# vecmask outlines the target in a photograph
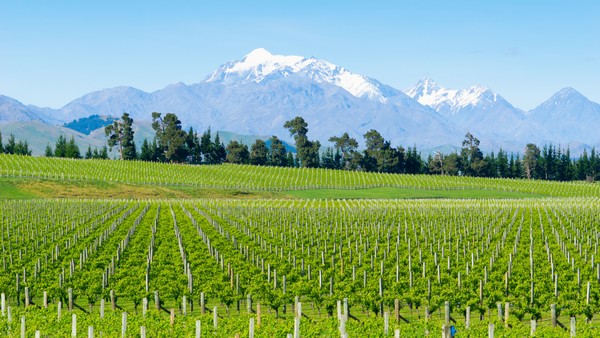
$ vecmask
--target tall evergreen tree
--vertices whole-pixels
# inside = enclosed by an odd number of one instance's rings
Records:
[[[234,140],[231,140],[226,149],[227,153],[227,162],[234,164],[245,164],[249,162],[249,151],[247,145]]]
[[[211,160],[211,156],[213,152],[213,145],[211,137],[211,128],[209,127],[203,134],[200,140],[200,152],[204,159],[204,161],[208,161],[207,162]]]
[[[270,140],[269,153],[268,151],[269,164],[273,166],[287,166],[287,161],[285,145],[276,136],[272,136]]]
[[[226,160],[226,156],[227,154],[226,149],[224,145],[220,140],[220,137],[218,132],[217,132],[213,143],[211,157],[211,162],[216,163],[220,163]]]
[[[66,145],[65,150],[65,156],[63,157],[70,158],[80,158],[81,154],[80,155],[80,150],[76,142],[75,141],[73,134],[71,138]]]
[[[88,148],[84,156],[85,159],[92,159],[93,157],[93,153],[91,147],[91,145],[88,145]]]
[[[64,158],[66,156],[67,140],[63,135],[59,135],[59,137],[56,142],[55,144],[54,153],[54,157]]]
[[[250,164],[255,165],[266,165],[268,160],[268,150],[264,141],[258,138],[252,145],[250,151]]]
[[[8,154],[15,154],[16,141],[14,135],[11,133],[7,143],[4,147],[4,152]]]
[[[53,157],[53,153],[52,148],[49,143],[47,143],[47,147],[46,145],[44,156],[47,157]]]

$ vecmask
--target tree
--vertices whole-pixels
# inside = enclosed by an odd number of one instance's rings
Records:
[[[194,132],[193,126],[192,128],[191,126],[187,134],[186,143],[187,153],[191,158],[190,162],[201,160],[201,144],[197,132]]]
[[[539,148],[534,144],[530,143],[526,145],[523,158],[522,160],[523,164],[523,168],[527,178],[529,180],[535,177],[536,169],[540,152]]]
[[[466,176],[475,176],[480,177],[485,175],[487,168],[487,162],[484,160],[483,155],[479,147],[480,141],[476,138],[468,131],[462,143],[461,158],[463,173]]]
[[[220,163],[226,160],[226,157],[227,153],[224,144],[220,141],[220,137],[218,131],[213,142],[211,157],[211,162],[216,163]]]
[[[4,146],[2,140],[2,135],[0,131],[0,154],[2,153],[6,153],[5,152]]]
[[[59,135],[59,137],[57,140],[55,144],[54,157],[64,158],[65,156],[67,144],[67,140],[63,135]]]
[[[88,145],[88,148],[84,156],[85,159],[89,159],[93,158],[93,154],[92,152],[91,145]]]
[[[144,140],[141,147],[140,154],[140,159],[143,161],[155,161],[156,159],[156,149],[149,143],[147,139],[144,139]]]
[[[445,155],[444,161],[443,168],[446,174],[449,175],[454,176],[458,175],[460,166],[460,162],[459,164],[460,159],[458,155],[455,153],[453,153],[446,156]]]
[[[390,142],[385,140],[380,133],[373,129],[363,135],[366,142],[366,156],[364,156],[365,165],[365,169],[369,171],[374,171],[390,173],[394,173],[398,171],[399,163],[399,155],[396,149],[392,148]],[[366,165],[372,162],[373,164]]]
[[[269,160],[269,164],[273,166],[286,166],[287,162],[285,145],[276,136],[272,136],[270,140],[270,145],[268,155]]]
[[[99,158],[102,159],[108,159],[108,149],[106,145],[104,145],[101,149],[99,154]]]
[[[248,163],[249,159],[249,153],[247,145],[234,140],[232,140],[229,144],[226,149],[227,153],[227,162],[235,164],[243,164]]]
[[[47,147],[46,145],[44,156],[47,157],[53,157],[53,152],[51,147],[49,143],[47,143]]]
[[[173,162],[183,162],[187,156],[187,152],[185,146],[185,142],[188,134],[182,129],[180,121],[175,114],[168,113],[162,118],[160,113],[152,112],[153,122],[152,126],[156,133],[156,139],[158,144],[163,150],[165,158]]]
[[[265,165],[267,162],[268,150],[264,141],[258,138],[252,145],[250,151],[250,164],[255,165]]]
[[[134,136],[134,132],[132,128],[133,120],[130,118],[128,113],[124,113],[120,121],[114,121],[112,124],[105,127],[105,135],[109,137],[108,144],[112,151],[112,147],[118,146],[121,160],[130,160],[136,158],[136,153],[135,144],[133,140]]]
[[[309,141],[306,135],[308,131],[308,125],[303,118],[299,116],[292,120],[286,121],[284,128],[288,129],[290,133],[290,136],[294,136],[297,153],[302,167],[319,167],[319,157],[320,141]]]
[[[8,138],[8,142],[4,148],[4,152],[7,154],[15,154],[16,141],[14,136],[11,132],[9,139]]]
[[[29,145],[26,139],[23,143],[23,141],[19,140],[19,142],[15,145],[14,150],[14,154],[19,155],[31,156],[32,152],[29,148]]]
[[[347,132],[340,137],[332,136],[328,141],[334,143],[334,147],[341,151],[343,158],[344,163],[343,167],[349,167],[349,158],[351,157],[351,153],[356,151],[358,144],[355,138],[350,138]]]
[[[74,138],[73,134],[71,138],[66,145],[65,149],[65,153],[64,157],[69,158],[79,158],[81,157],[80,150],[77,144],[74,139]]]
[[[200,141],[200,152],[204,159],[204,161],[210,161],[210,158],[213,151],[213,144],[211,138],[211,128],[209,127],[203,134]]]

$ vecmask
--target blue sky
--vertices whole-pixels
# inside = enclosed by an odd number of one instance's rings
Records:
[[[264,1],[256,2],[208,1],[142,1],[3,1],[0,12],[0,93],[28,104],[58,108],[91,91],[123,85],[131,86],[147,91],[158,90],[173,82],[197,83],[223,63],[240,57],[261,46],[274,54],[315,56],[400,89],[408,88],[426,75],[447,88],[459,89],[475,85],[487,85],[517,107],[525,110],[532,109],[563,87],[571,86],[595,102],[600,102],[600,1],[345,1]]]

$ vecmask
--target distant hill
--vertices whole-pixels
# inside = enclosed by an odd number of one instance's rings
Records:
[[[60,126],[51,126],[39,121],[16,121],[0,125],[0,129],[4,143],[11,132],[17,140],[27,140],[34,156],[42,156],[48,143],[54,148],[58,136],[62,135],[70,139],[73,135],[82,153],[90,146],[94,149],[96,147],[100,148],[105,145],[105,139],[97,139],[68,128]]]
[[[66,123],[62,126],[76,131],[77,131],[86,135],[90,135],[91,132],[97,129],[102,128],[118,120],[118,118],[106,115],[102,116],[96,115],[91,115],[91,116],[71,121],[73,122]]]

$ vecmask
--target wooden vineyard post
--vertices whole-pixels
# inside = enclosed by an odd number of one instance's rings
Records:
[[[350,311],[349,309],[348,298],[344,298],[343,300],[343,304],[344,316],[345,321],[348,321],[349,319],[350,314],[349,311]]]
[[[57,319],[59,322],[61,318],[62,306],[62,302],[59,301],[57,305]],[[10,307],[8,307],[9,313],[9,323],[10,321]]]
[[[101,300],[100,311],[100,316],[102,320],[104,317],[105,305],[105,301],[103,297]]]
[[[247,313],[250,314],[252,313],[252,297],[251,295],[247,295],[247,303],[246,301],[247,309]]]
[[[200,320],[196,320],[196,331],[195,336],[196,338],[200,338],[201,336],[201,322]]]
[[[571,337],[575,337],[576,335],[576,317],[571,317],[570,320],[570,331]]]
[[[25,316],[22,316],[21,319],[21,337],[24,338],[26,333],[26,320]]]
[[[218,318],[217,311],[217,307],[215,306],[213,310],[213,319],[214,329],[217,329],[218,325]]]
[[[122,315],[122,337],[126,337],[127,323],[127,312],[123,312]]]
[[[26,308],[29,307],[30,303],[29,294],[29,287],[25,287],[24,289],[25,293],[25,306]]]
[[[388,335],[389,327],[389,312],[385,311],[387,312],[384,312],[384,331],[385,335]]]
[[[145,296],[143,299],[143,305],[142,303],[143,309],[143,317],[145,318],[147,310],[148,310],[148,300]]]
[[[116,309],[116,301],[115,292],[114,290],[110,290],[110,294],[111,306],[112,311],[115,311]]]
[[[5,293],[2,293],[1,296],[1,311],[3,318],[5,315],[6,301],[6,297]]]
[[[68,303],[69,308],[69,312],[72,312],[73,310],[73,290],[74,289],[70,288],[68,290],[68,297],[69,305]]]
[[[44,291],[43,294],[43,307],[47,309],[48,308],[48,304],[47,291]]]
[[[185,295],[183,295],[182,300],[182,304],[183,316],[187,316],[187,300]]]
[[[510,307],[510,305],[507,301],[505,304],[505,315],[504,313],[505,326],[508,327]]]
[[[534,319],[532,319],[531,322],[531,336],[534,336],[536,331],[537,325],[537,321]]]
[[[481,279],[479,282],[479,306],[482,307],[483,305],[483,283]],[[481,312],[480,315],[480,319],[482,322],[484,316]]]
[[[465,322],[465,328],[468,330],[470,327],[470,306],[468,306],[466,307]]]
[[[383,294],[384,290],[383,289],[383,281],[381,277],[379,279],[379,297],[383,299]],[[379,305],[380,309],[380,312],[378,313],[382,314],[383,312],[383,301],[381,301]]]
[[[77,318],[76,314],[72,314],[72,337],[76,337],[77,335]]]
[[[490,338],[494,338],[494,324],[492,323],[489,324],[488,333],[488,337]]]
[[[257,327],[261,328],[261,303],[257,303]]]
[[[141,326],[140,329],[140,337],[142,338],[146,338],[146,328],[143,326]]]
[[[294,338],[300,338],[300,319],[299,317],[295,317],[294,322]],[[342,322],[344,322],[343,319]]]
[[[250,318],[249,321],[249,338],[254,338],[254,318]]]
[[[449,301],[445,301],[444,306],[445,304],[445,324],[448,325],[450,324],[450,303]]]
[[[160,311],[160,302],[159,291],[155,291],[154,293],[155,305],[155,309],[158,311]]]
[[[556,311],[556,304],[551,304],[551,321],[552,327],[554,327],[555,328],[557,324]]]
[[[175,322],[175,309],[171,309],[170,312],[170,323],[171,327],[173,327]]]
[[[451,326],[449,325],[443,325],[442,328],[442,338],[452,338],[451,331]]]
[[[395,319],[396,323],[399,323],[399,299],[396,298],[394,302]]]
[[[203,291],[201,294],[200,301],[201,313],[203,316],[206,312],[205,303],[205,295]]]

